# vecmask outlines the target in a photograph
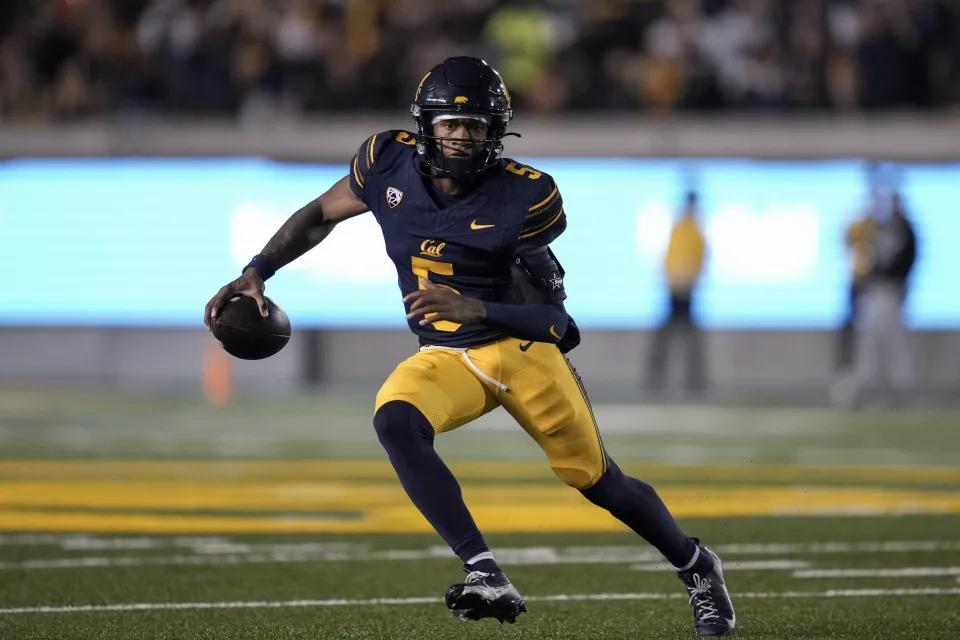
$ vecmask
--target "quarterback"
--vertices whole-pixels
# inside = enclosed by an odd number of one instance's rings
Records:
[[[462,426],[501,405],[543,449],[557,477],[594,504],[605,509],[659,550],[677,571],[689,594],[697,636],[724,636],[732,633],[736,620],[718,556],[682,531],[652,486],[623,473],[605,449],[582,382],[564,355],[580,343],[580,331],[565,309],[564,269],[549,245],[566,229],[566,215],[558,186],[550,175],[502,156],[503,142],[512,114],[509,94],[499,74],[485,62],[473,57],[453,57],[431,69],[417,86],[411,110],[417,131],[383,131],[364,140],[350,162],[347,174],[326,192],[293,214],[233,281],[222,288],[207,304],[204,318],[208,328],[225,302],[237,294],[253,297],[265,315],[264,284],[276,271],[322,242],[338,222],[371,211],[381,226],[387,253],[395,265],[409,329],[419,337],[420,350],[397,366],[376,396],[373,425],[408,497],[462,561],[466,578],[446,589],[447,608],[463,620],[494,618],[512,623],[526,608],[522,596],[498,564],[463,500],[458,482],[432,446],[436,435]]]

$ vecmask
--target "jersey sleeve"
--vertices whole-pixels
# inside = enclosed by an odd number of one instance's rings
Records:
[[[374,165],[387,143],[392,140],[396,132],[390,131],[376,134],[363,141],[350,163],[349,169],[350,187],[354,194],[359,198],[363,199],[365,185],[369,178]]]
[[[543,174],[543,180],[536,181],[541,185],[534,193],[534,199],[527,213],[519,236],[520,248],[531,247],[529,248],[547,246],[563,233],[566,227],[566,216],[564,212],[562,198],[558,188],[553,178],[547,174]]]

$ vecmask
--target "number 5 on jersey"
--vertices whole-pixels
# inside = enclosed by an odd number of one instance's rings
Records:
[[[516,174],[520,176],[525,176],[531,180],[535,180],[540,178],[542,174],[541,172],[526,166],[520,166],[513,162],[509,162],[505,168],[509,172]]]
[[[452,263],[440,262],[414,256],[412,258],[412,270],[418,281],[418,287],[421,291],[425,288],[420,279],[429,280],[429,273],[435,273],[439,275],[452,276],[454,272]],[[463,325],[453,322],[444,320],[436,322],[432,325],[437,331],[453,332],[458,330]],[[440,285],[453,291],[459,294],[460,292],[452,288],[445,285]],[[424,315],[425,319],[437,314],[431,313]]]

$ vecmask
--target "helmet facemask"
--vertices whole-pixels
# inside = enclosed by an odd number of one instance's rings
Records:
[[[423,162],[431,171],[432,177],[449,178],[459,181],[468,181],[478,177],[485,171],[497,165],[501,159],[507,119],[500,114],[443,109],[426,109],[414,104],[410,108],[418,127],[417,150]],[[487,125],[487,137],[482,139],[467,139],[434,135],[434,123],[450,119],[476,119],[484,121]],[[461,157],[444,155],[442,147],[445,143],[460,143],[469,142],[468,153]]]
[[[471,180],[499,164],[503,150],[502,138],[507,135],[506,128],[512,117],[509,94],[498,72],[481,59],[467,56],[450,57],[436,66],[423,77],[415,93],[411,111],[418,128],[417,149],[423,164],[432,177],[448,177],[457,180]],[[482,140],[472,140],[470,157],[448,157],[443,154],[443,145],[452,142],[463,143],[464,139],[434,135],[434,124],[438,119],[477,118],[487,123],[487,137]]]

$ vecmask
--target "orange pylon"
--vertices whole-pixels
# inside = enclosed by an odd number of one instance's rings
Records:
[[[229,355],[217,344],[208,344],[203,352],[202,375],[202,381],[203,395],[209,403],[220,406],[227,404],[233,396],[234,386],[232,368]]]

